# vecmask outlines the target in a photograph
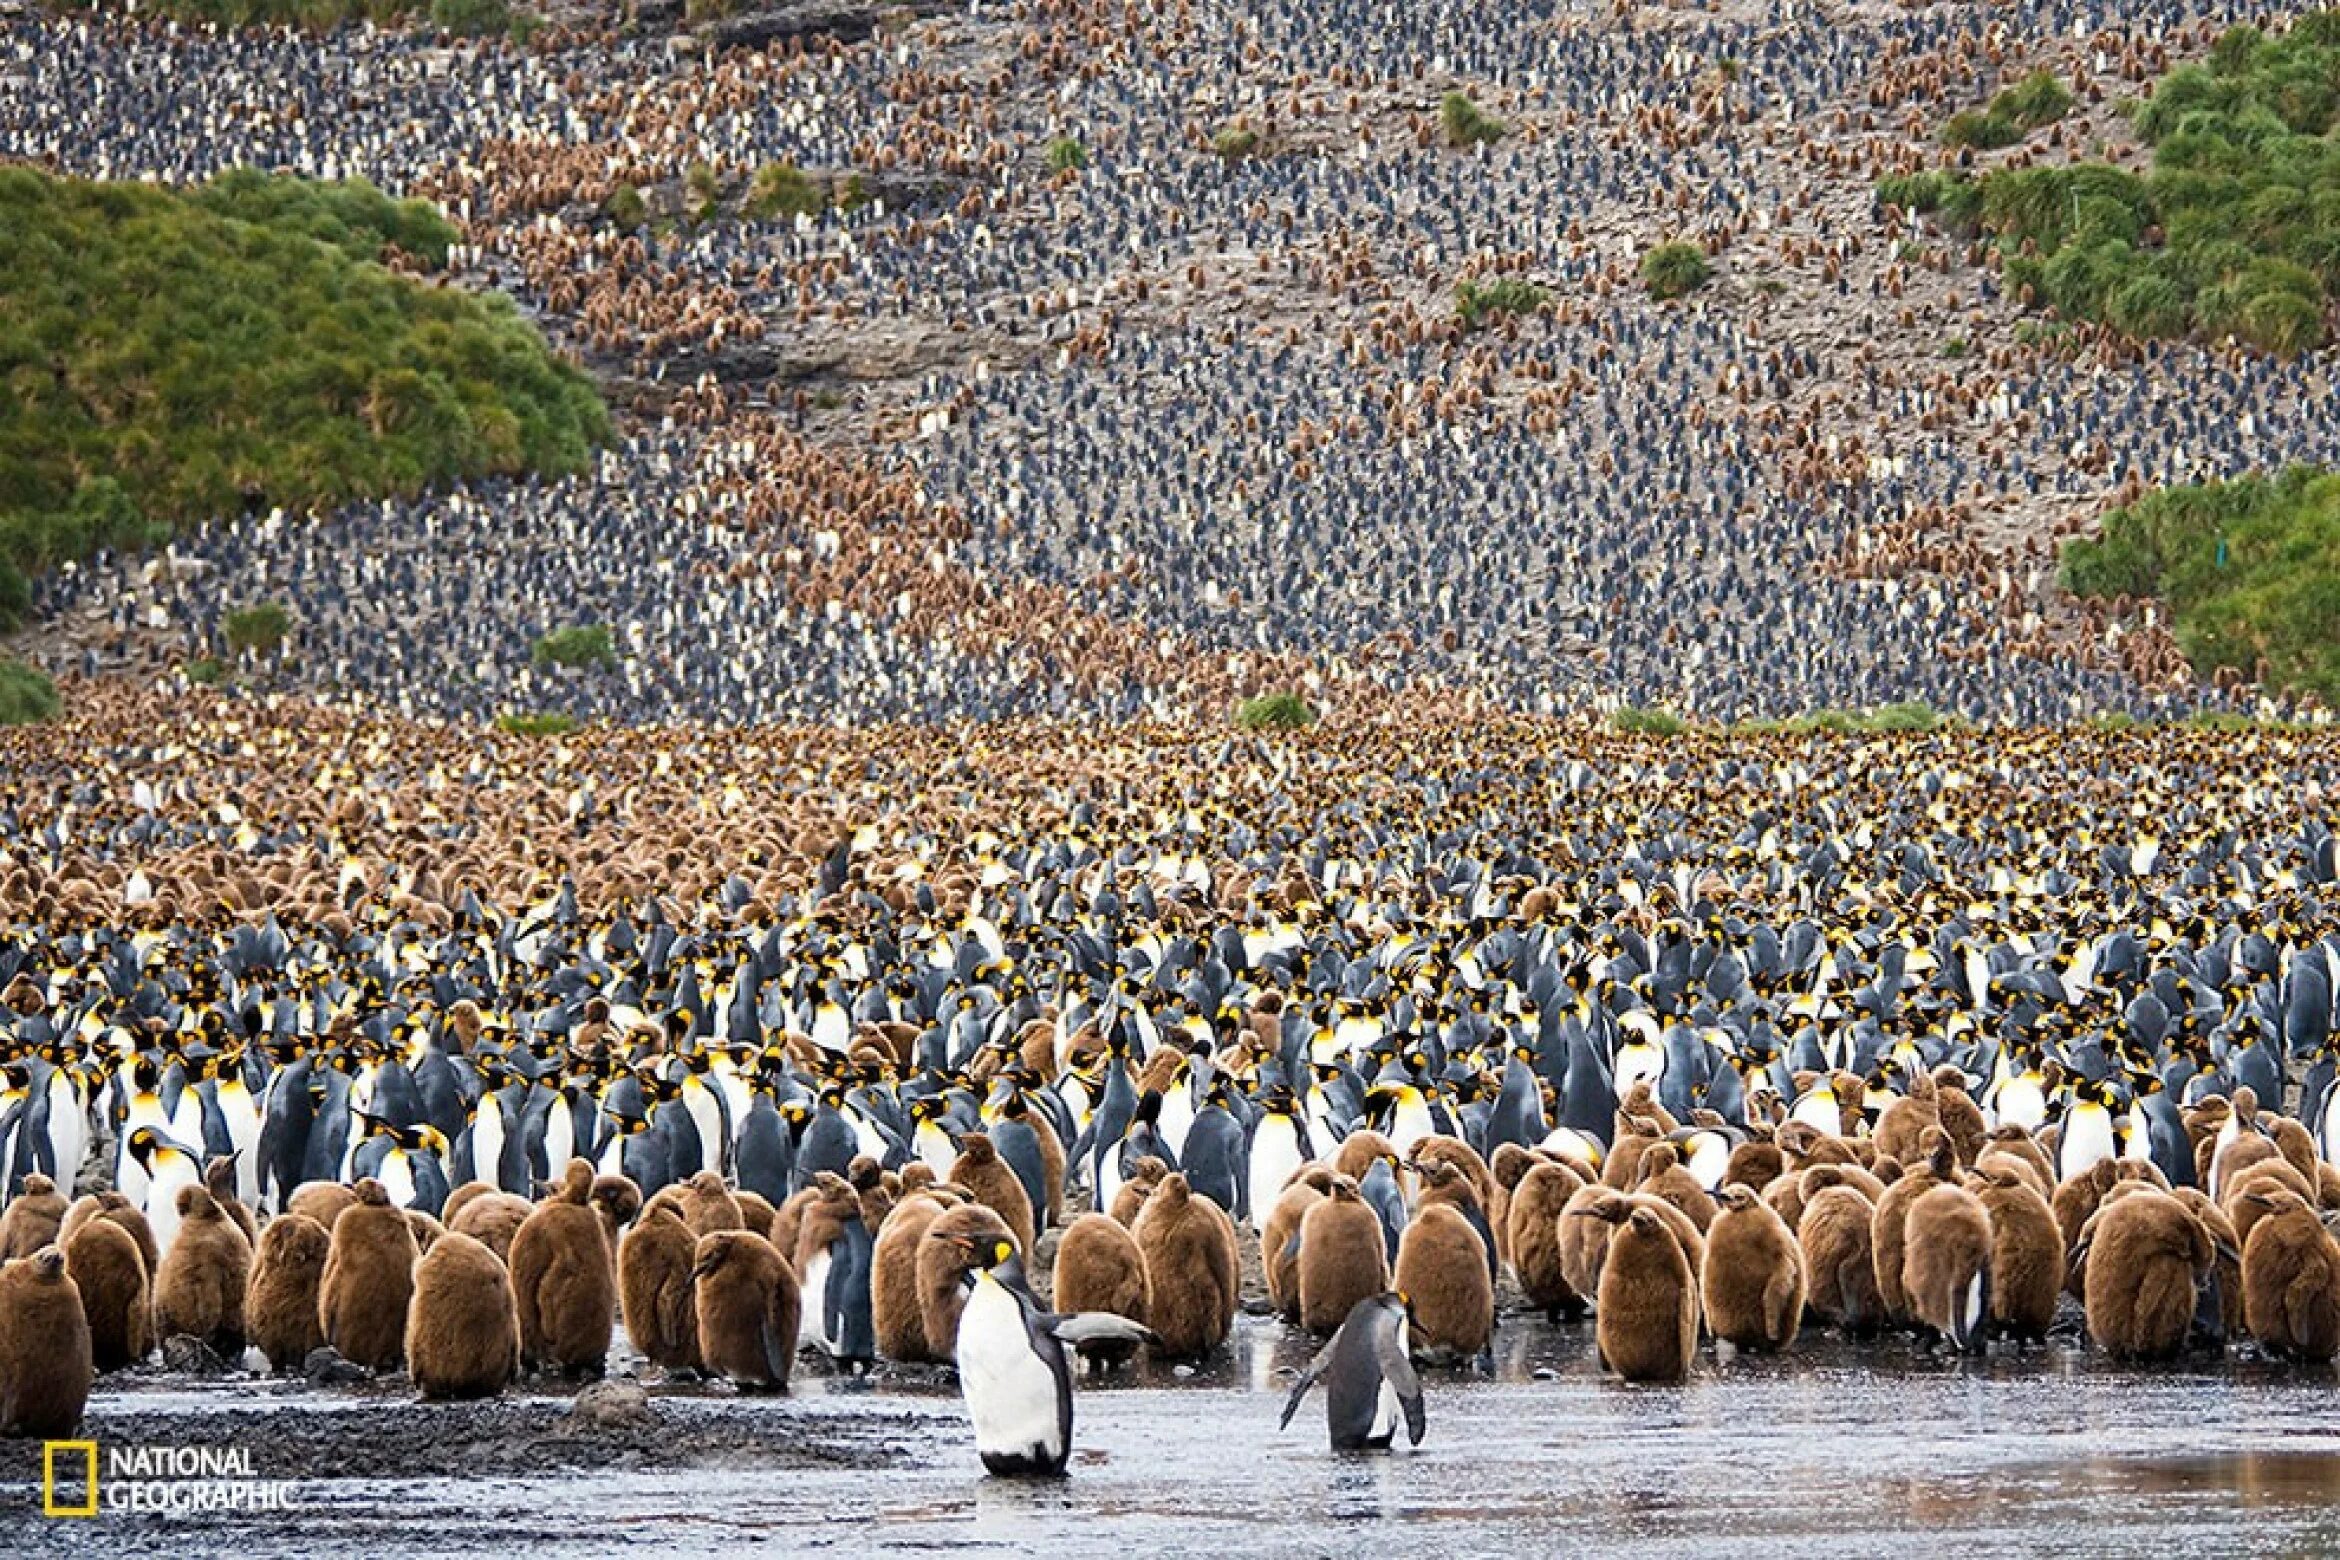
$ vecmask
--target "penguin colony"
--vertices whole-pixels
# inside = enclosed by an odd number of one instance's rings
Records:
[[[1362,731],[1301,746],[1221,743],[1207,791],[1157,747],[967,749],[956,802],[1022,834],[938,826],[901,798],[755,846],[691,901],[610,892],[607,860],[508,910],[447,874],[344,883],[329,911],[268,910],[229,881],[165,914],[63,840],[8,868],[12,902],[48,910],[0,929],[1,1426],[25,1435],[70,1429],[96,1375],[168,1356],[297,1371],[319,1348],[445,1399],[603,1372],[621,1334],[655,1372],[785,1392],[798,1365],[956,1364],[985,1465],[1009,1473],[1062,1468],[1075,1376],[1223,1349],[1252,1266],[1268,1307],[1326,1343],[1294,1394],[1322,1384],[1334,1444],[1378,1447],[1425,1424],[1422,1373],[1486,1360],[1497,1328],[1559,1327],[1624,1382],[1669,1382],[1827,1330],[1881,1348],[2032,1355],[2050,1341],[2140,1362],[2231,1349],[2313,1366],[2340,1356],[2340,1092],[2334,1091],[2335,847],[2317,800],[2340,775],[2325,739],[1960,734],[1643,744],[1529,722],[1494,749],[1471,727]],[[187,812],[157,873],[217,872],[234,854]],[[233,829],[283,828],[248,778]],[[598,759],[614,777],[649,736],[616,736]],[[93,836],[116,804],[84,791]]]

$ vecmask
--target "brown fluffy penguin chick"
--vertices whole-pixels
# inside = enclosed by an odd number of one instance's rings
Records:
[[[751,1390],[786,1391],[798,1338],[801,1298],[794,1272],[768,1242],[743,1230],[718,1232],[698,1238],[694,1259],[695,1319],[704,1369]]]
[[[1107,1312],[1150,1326],[1150,1287],[1144,1255],[1134,1235],[1109,1216],[1091,1212],[1076,1218],[1060,1237],[1052,1266],[1053,1310],[1062,1313]],[[1137,1351],[1135,1341],[1109,1340],[1079,1349],[1083,1358],[1105,1368],[1125,1362]]]
[[[1910,1207],[1907,1221],[1903,1281],[1911,1311],[1918,1322],[1963,1352],[1980,1352],[1987,1341],[1990,1301],[1991,1230],[1988,1215],[1979,1198],[1962,1186],[1946,1183],[1932,1187]]]
[[[1703,1233],[1712,1223],[1716,1210],[1715,1203],[1689,1171],[1680,1164],[1678,1147],[1668,1141],[1650,1145],[1642,1154],[1639,1181],[1635,1189],[1641,1195],[1654,1196],[1680,1209]]]
[[[1452,1205],[1435,1202],[1421,1209],[1408,1223],[1401,1239],[1395,1272],[1395,1285],[1411,1302],[1413,1352],[1434,1361],[1452,1363],[1473,1359],[1489,1347],[1494,1323],[1494,1295],[1485,1243],[1466,1217]]]
[[[2106,1202],[2092,1221],[2083,1250],[2085,1307],[2089,1334],[2117,1360],[2158,1360],[2172,1357],[2185,1347],[2196,1312],[2199,1282],[2210,1273],[2217,1257],[2208,1229],[2178,1197],[2147,1189]]]
[[[156,1329],[159,1337],[190,1336],[200,1340],[217,1356],[232,1365],[240,1359],[246,1344],[245,1308],[252,1260],[251,1248],[241,1228],[205,1187],[190,1184],[181,1188],[176,1202],[182,1225],[169,1253],[164,1257],[154,1288]]]
[[[2291,1192],[2313,1208],[2316,1200],[2311,1184],[2281,1158],[2268,1158],[2248,1165],[2228,1182],[2220,1205],[2233,1227],[2237,1251],[2246,1249],[2252,1228],[2270,1205],[2266,1201],[2248,1201],[2249,1192],[2281,1189]]]
[[[0,1435],[59,1440],[71,1436],[79,1426],[94,1376],[91,1333],[77,1285],[69,1273],[65,1252],[53,1245],[0,1266]]]
[[[311,1181],[296,1188],[285,1204],[285,1212],[302,1214],[316,1221],[330,1232],[343,1212],[356,1205],[358,1199],[351,1187],[337,1182]]]
[[[1309,1209],[1326,1197],[1323,1188],[1331,1183],[1331,1171],[1312,1164],[1285,1186],[1267,1216],[1261,1238],[1263,1280],[1271,1307],[1287,1322],[1298,1323],[1301,1312],[1299,1281],[1301,1223]]]
[[[1357,1303],[1390,1288],[1386,1240],[1378,1215],[1361,1197],[1355,1180],[1337,1175],[1327,1193],[1305,1212],[1300,1225],[1299,1298],[1301,1324],[1311,1332],[1325,1335],[1336,1331]]]
[[[467,1400],[496,1396],[519,1372],[519,1328],[513,1291],[505,1264],[482,1242],[450,1231],[436,1240],[417,1265],[407,1327],[407,1349],[410,1377],[425,1400]]]
[[[258,1226],[252,1210],[245,1206],[237,1194],[236,1163],[235,1156],[215,1156],[205,1166],[203,1179],[205,1186],[223,1214],[243,1232],[248,1246],[257,1246]]]
[[[498,1194],[497,1189],[488,1182],[474,1179],[451,1190],[442,1206],[440,1217],[449,1229],[456,1229],[463,1210],[473,1202],[483,1197]]]
[[[1844,1167],[1820,1166],[1804,1174],[1806,1197],[1798,1230],[1807,1279],[1809,1308],[1822,1320],[1855,1335],[1869,1335],[1883,1322],[1883,1303],[1877,1289],[1871,1244],[1874,1205],[1858,1190],[1835,1179]]]
[[[1766,1140],[1741,1142],[1732,1151],[1725,1168],[1723,1184],[1744,1183],[1760,1194],[1785,1173],[1784,1157],[1776,1143]]]
[[[447,1233],[445,1227],[436,1219],[418,1209],[407,1209],[406,1215],[417,1242],[418,1253],[427,1254],[439,1238]]]
[[[1109,1215],[1126,1228],[1133,1227],[1145,1203],[1169,1172],[1168,1164],[1157,1156],[1147,1155],[1140,1158],[1131,1168],[1131,1172],[1116,1192]]]
[[[1199,1358],[1217,1347],[1229,1334],[1239,1301],[1239,1272],[1232,1220],[1209,1198],[1192,1192],[1183,1174],[1171,1173],[1149,1199],[1130,1232],[1140,1252],[1148,1278],[1150,1325],[1158,1337],[1156,1352],[1172,1358]]]
[[[465,1235],[484,1244],[500,1258],[508,1261],[512,1240],[535,1207],[526,1198],[498,1191],[490,1191],[468,1200],[460,1209],[448,1213],[445,1223],[449,1231]]]
[[[1496,1201],[1496,1184],[1489,1165],[1468,1143],[1451,1135],[1434,1133],[1418,1139],[1410,1150],[1409,1167],[1420,1174],[1424,1167],[1435,1164],[1450,1166],[1468,1187],[1482,1217],[1493,1220]]]
[[[1685,1379],[1695,1351],[1699,1320],[1698,1284],[1676,1233],[1653,1206],[1620,1200],[1573,1216],[1608,1221],[1621,1214],[1607,1245],[1596,1302],[1596,1336],[1602,1360],[1612,1372],[1628,1382],[1668,1383]]]
[[[381,1182],[367,1177],[354,1188],[356,1200],[334,1223],[319,1292],[320,1318],[328,1345],[354,1364],[379,1373],[396,1367],[403,1359],[404,1331],[418,1249],[411,1222],[391,1202]]]
[[[519,1317],[523,1363],[566,1373],[599,1373],[614,1332],[615,1279],[604,1213],[594,1205],[595,1179],[588,1161],[572,1159],[558,1191],[537,1207],[512,1240],[511,1276]]]
[[[614,1284],[616,1249],[622,1232],[639,1216],[644,1200],[638,1185],[629,1178],[616,1175],[600,1175],[593,1178],[588,1199],[601,1222],[604,1238],[604,1248]]]
[[[1375,1160],[1385,1158],[1395,1163],[1399,1158],[1393,1143],[1379,1132],[1361,1128],[1342,1140],[1333,1153],[1331,1167],[1335,1175],[1344,1175],[1361,1182]]]
[[[988,1134],[970,1131],[959,1138],[960,1153],[949,1172],[948,1181],[964,1190],[977,1202],[995,1211],[1015,1236],[1020,1250],[1030,1251],[1034,1237],[1034,1209],[1018,1175],[998,1154]]]
[[[129,1235],[139,1251],[149,1287],[159,1266],[160,1254],[149,1222],[141,1211],[119,1192],[111,1190],[78,1199],[68,1211],[59,1229],[60,1243],[68,1243],[84,1223],[95,1219],[114,1223]]]
[[[1586,1308],[1585,1297],[1570,1285],[1562,1250],[1561,1217],[1570,1200],[1585,1184],[1572,1169],[1549,1160],[1532,1165],[1511,1192],[1506,1217],[1511,1268],[1529,1305],[1543,1311],[1549,1321],[1580,1319]]]
[[[1872,1214],[1871,1251],[1876,1282],[1886,1322],[1905,1326],[1915,1318],[1904,1288],[1905,1233],[1908,1210],[1926,1192],[1949,1181],[1955,1170],[1955,1156],[1947,1135],[1938,1127],[1927,1128],[1920,1147],[1924,1156],[1910,1166],[1879,1198]]]
[[[2239,1336],[2245,1329],[2244,1296],[2240,1262],[2241,1243],[2229,1219],[2199,1188],[2175,1188],[2171,1192],[2195,1217],[2210,1237],[2214,1255],[2212,1278],[2218,1297],[2221,1323],[2225,1337]]]
[[[944,1211],[931,1221],[918,1243],[915,1264],[917,1294],[924,1336],[935,1360],[944,1363],[954,1359],[958,1324],[965,1296],[961,1280],[969,1265],[968,1254],[974,1242],[1013,1236],[1004,1221],[988,1207],[972,1202]]]
[[[2054,1320],[2059,1295],[2065,1286],[2066,1248],[2052,1210],[2028,1179],[2009,1165],[1994,1165],[1971,1172],[1970,1187],[1981,1200],[1991,1224],[1990,1303],[1992,1324],[2000,1333],[2024,1343],[2043,1342]]]
[[[69,1205],[48,1177],[37,1173],[27,1174],[18,1197],[0,1211],[0,1263],[34,1254],[44,1247],[61,1242],[61,1227]]]
[[[1878,1154],[1894,1157],[1906,1166],[1930,1156],[1923,1140],[1929,1132],[1941,1131],[1936,1085],[1931,1075],[1920,1071],[1911,1077],[1907,1093],[1893,1100],[1882,1110],[1872,1136]]]
[[[873,1247],[871,1285],[873,1328],[880,1355],[901,1363],[940,1363],[948,1353],[932,1347],[924,1332],[917,1277],[917,1252],[927,1227],[956,1201],[931,1187],[906,1194],[881,1224]]]
[[[770,1239],[777,1210],[770,1202],[755,1192],[743,1188],[733,1190],[733,1197],[740,1210],[743,1228]],[[931,1169],[926,1172],[931,1177]]]
[[[696,1236],[746,1228],[746,1221],[739,1203],[718,1172],[702,1169],[679,1187],[685,1221]]]
[[[677,1204],[653,1198],[636,1224],[622,1239],[619,1256],[619,1287],[624,1323],[629,1339],[647,1361],[668,1371],[698,1371],[700,1364],[696,1341],[695,1306],[691,1277],[698,1239]]]
[[[1485,1213],[1496,1240],[1499,1261],[1507,1266],[1511,1263],[1509,1216],[1511,1200],[1520,1183],[1536,1165],[1545,1161],[1529,1149],[1515,1143],[1505,1143],[1497,1147],[1489,1162],[1493,1191]]]
[[[1791,1347],[1800,1329],[1807,1295],[1802,1252],[1797,1236],[1751,1186],[1730,1184],[1721,1189],[1721,1209],[1707,1231],[1707,1247],[1701,1286],[1707,1328],[1716,1337],[1748,1351],[1771,1353]]]
[[[96,1370],[107,1373],[144,1361],[153,1348],[151,1291],[144,1259],[129,1231],[110,1219],[92,1219],[67,1237],[64,1244],[68,1267],[78,1289]]]
[[[1971,1166],[1982,1151],[1989,1127],[1979,1105],[1968,1092],[1964,1076],[1954,1064],[1946,1063],[1933,1069],[1932,1077],[1936,1087],[1935,1102],[1939,1123],[1951,1139],[1954,1152],[1960,1166]]]
[[[2317,1364],[2329,1363],[2340,1350],[2340,1247],[2308,1202],[2286,1187],[2264,1186],[2244,1194],[2243,1201],[2254,1204],[2257,1214],[2241,1254],[2246,1326],[2261,1344],[2281,1357]]]
[[[304,1215],[288,1213],[275,1217],[263,1231],[254,1258],[245,1305],[245,1322],[252,1341],[276,1372],[298,1370],[311,1353],[325,1345],[318,1303],[331,1237],[322,1225]]]

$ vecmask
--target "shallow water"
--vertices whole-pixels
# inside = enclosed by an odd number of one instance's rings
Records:
[[[7,1525],[0,1538],[47,1552],[109,1552],[131,1536],[185,1555],[298,1544],[309,1553],[593,1553],[637,1545],[693,1554],[753,1545],[782,1552],[1270,1554],[1617,1552],[1662,1555],[1933,1550],[2157,1555],[2340,1550],[2340,1401],[2333,1373],[2242,1361],[2158,1370],[2119,1367],[2069,1345],[1975,1362],[1929,1361],[1905,1343],[1858,1348],[1811,1338],[1787,1359],[1708,1360],[1685,1387],[1628,1388],[1600,1376],[1584,1330],[1507,1323],[1493,1377],[1430,1373],[1428,1438],[1418,1450],[1339,1456],[1326,1449],[1320,1400],[1277,1433],[1288,1375],[1311,1347],[1274,1323],[1244,1318],[1227,1359],[1185,1379],[1151,1366],[1134,1381],[1080,1391],[1072,1474],[1062,1482],[1011,1483],[980,1473],[955,1395],[943,1387],[804,1379],[786,1402],[707,1392],[655,1397],[663,1423],[638,1467],[536,1467],[556,1405],[534,1394],[493,1406],[414,1406],[387,1388],[350,1393],[242,1382],[104,1391],[91,1406],[97,1436],[166,1439],[175,1424],[270,1449],[263,1475],[299,1477],[297,1512],[270,1518],[123,1518]],[[452,1432],[469,1437],[458,1467],[401,1476]],[[336,1425],[368,1415],[356,1445]]]

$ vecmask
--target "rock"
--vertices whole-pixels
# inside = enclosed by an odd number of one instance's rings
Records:
[[[701,30],[719,48],[764,47],[793,38],[829,35],[845,43],[863,42],[877,31],[882,13],[895,10],[916,17],[933,16],[949,8],[945,0],[910,0],[906,3],[877,4],[870,0],[798,0],[725,18]]]
[[[200,1339],[189,1335],[179,1334],[165,1339],[160,1353],[165,1367],[170,1372],[203,1376],[218,1376],[228,1374],[233,1367],[230,1362],[224,1360]]]
[[[655,1424],[658,1417],[650,1405],[647,1393],[637,1385],[613,1381],[602,1381],[586,1388],[578,1394],[568,1416],[569,1423],[577,1427],[606,1430],[640,1429]]]
[[[364,1369],[347,1360],[330,1347],[322,1347],[307,1354],[302,1365],[302,1374],[310,1384],[318,1386],[357,1384],[368,1379]]]

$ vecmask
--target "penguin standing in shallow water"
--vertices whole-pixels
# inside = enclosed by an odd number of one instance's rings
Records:
[[[1321,1378],[1327,1382],[1327,1422],[1331,1447],[1337,1451],[1389,1448],[1402,1418],[1411,1444],[1419,1446],[1426,1430],[1426,1415],[1419,1377],[1413,1368],[1408,1349],[1409,1308],[1402,1292],[1384,1291],[1357,1301],[1330,1341],[1300,1374],[1287,1400],[1278,1428],[1287,1427],[1311,1387]]]
[[[1107,1312],[1067,1316],[1042,1311],[1031,1292],[1014,1242],[1004,1238],[947,1237],[967,1253],[968,1265],[961,1281],[968,1291],[958,1327],[955,1357],[979,1452],[987,1472],[1000,1476],[1061,1476],[1070,1451],[1072,1424],[1071,1376],[1064,1345],[1107,1340],[1158,1343],[1149,1328]]]

